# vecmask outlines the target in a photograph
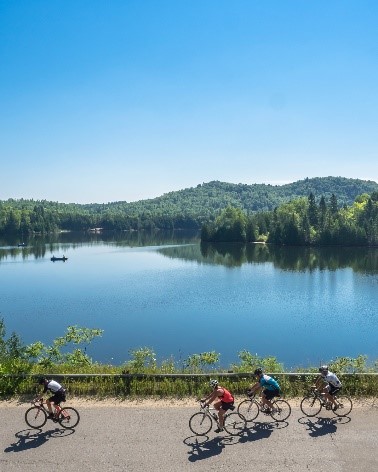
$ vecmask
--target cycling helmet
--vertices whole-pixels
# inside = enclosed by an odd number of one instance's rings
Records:
[[[256,370],[255,368],[254,375],[262,375],[263,373],[263,372],[262,368],[257,368]]]
[[[213,389],[214,388],[218,386],[218,380],[214,379],[211,379],[210,381],[210,385]]]
[[[319,368],[319,372],[324,373],[328,372],[328,366],[326,365],[324,365]]]
[[[40,385],[44,384],[46,379],[44,378],[46,377],[39,377],[37,381],[38,381],[38,384],[42,384]]]

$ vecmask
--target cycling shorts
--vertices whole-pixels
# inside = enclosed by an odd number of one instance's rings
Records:
[[[329,384],[324,388],[326,388],[329,394],[333,396],[334,395],[341,390],[341,387],[336,387],[331,384]]]
[[[221,405],[222,410],[226,411],[231,409],[231,410],[235,409],[233,401],[232,403],[228,402],[223,402],[222,400]]]
[[[53,404],[58,405],[62,402],[65,402],[66,400],[66,394],[65,390],[60,390],[56,392],[55,391],[54,395],[49,398],[49,401],[55,403]]]
[[[273,399],[275,397],[279,397],[280,395],[280,391],[277,389],[270,390],[266,389],[263,392],[265,396],[266,399],[269,400]]]

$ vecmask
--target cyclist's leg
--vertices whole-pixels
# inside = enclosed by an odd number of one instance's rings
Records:
[[[335,401],[331,393],[332,389],[332,386],[329,384],[327,384],[324,388],[322,392],[323,394],[324,392],[325,399],[327,403],[330,403],[335,404]]]
[[[329,396],[330,400],[328,401],[332,402],[333,406],[333,407],[337,407],[338,405],[334,397],[336,393],[340,392],[341,388],[335,387],[333,385],[329,385],[330,387],[329,392]]]
[[[261,399],[262,397],[262,404],[266,407],[270,409],[273,407],[271,400],[276,396],[276,394],[274,390],[270,390],[266,389],[262,392]]]
[[[218,417],[219,423],[221,419],[220,412],[222,406],[222,402],[219,400],[213,403],[213,405],[214,409],[216,410],[218,414]]]
[[[53,395],[53,396],[47,399],[46,402],[50,417],[51,416],[53,415],[53,407],[55,400],[55,395]]]
[[[219,415],[219,422],[220,428],[223,428],[224,426],[224,417],[228,409],[229,410],[233,405],[233,403],[231,403],[221,402],[221,406],[219,410],[218,417]]]

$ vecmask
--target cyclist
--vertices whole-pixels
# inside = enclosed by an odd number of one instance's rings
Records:
[[[320,392],[324,394],[326,400],[333,405],[335,410],[338,406],[334,398],[335,393],[340,391],[342,387],[342,384],[336,375],[329,370],[327,365],[323,365],[319,369],[320,374],[315,383],[314,388]]]
[[[204,403],[204,407],[210,404],[215,401],[214,407],[218,412],[219,424],[219,428],[214,432],[218,433],[223,431],[224,421],[224,416],[227,410],[234,410],[234,398],[232,394],[225,388],[219,385],[218,380],[214,379],[210,379],[210,387],[214,390],[204,399],[200,401]]]
[[[263,371],[261,368],[257,368],[254,372],[254,376],[258,379],[257,383],[251,385],[248,391],[248,395],[252,395],[260,389],[263,389],[261,396],[262,404],[264,408],[264,412],[270,413],[273,406],[271,402],[272,399],[277,396],[280,396],[280,386],[276,380],[269,376],[263,373]]]
[[[52,406],[55,405],[59,406],[61,402],[66,402],[66,391],[64,387],[55,380],[49,380],[44,377],[40,377],[37,384],[43,385],[44,389],[40,398],[41,399],[43,394],[49,390],[53,395],[46,400],[46,403],[48,408],[49,414],[48,418],[53,419],[54,417]]]

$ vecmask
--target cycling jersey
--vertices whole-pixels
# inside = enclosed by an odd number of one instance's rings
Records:
[[[321,374],[322,379],[327,382],[334,387],[339,388],[342,386],[342,385],[337,376],[333,373],[329,371],[328,372],[326,375]]]
[[[227,403],[232,403],[234,402],[234,398],[230,392],[226,389],[223,387],[219,387],[219,388],[223,389],[224,392],[222,396],[218,397],[220,398],[222,402]]]
[[[277,381],[271,377],[267,375],[264,374],[259,380],[261,387],[265,387],[268,390],[280,390],[280,387]]]
[[[53,380],[49,380],[45,385],[44,391],[50,390],[51,392],[55,393],[59,391],[64,391],[64,388],[57,382]]]

